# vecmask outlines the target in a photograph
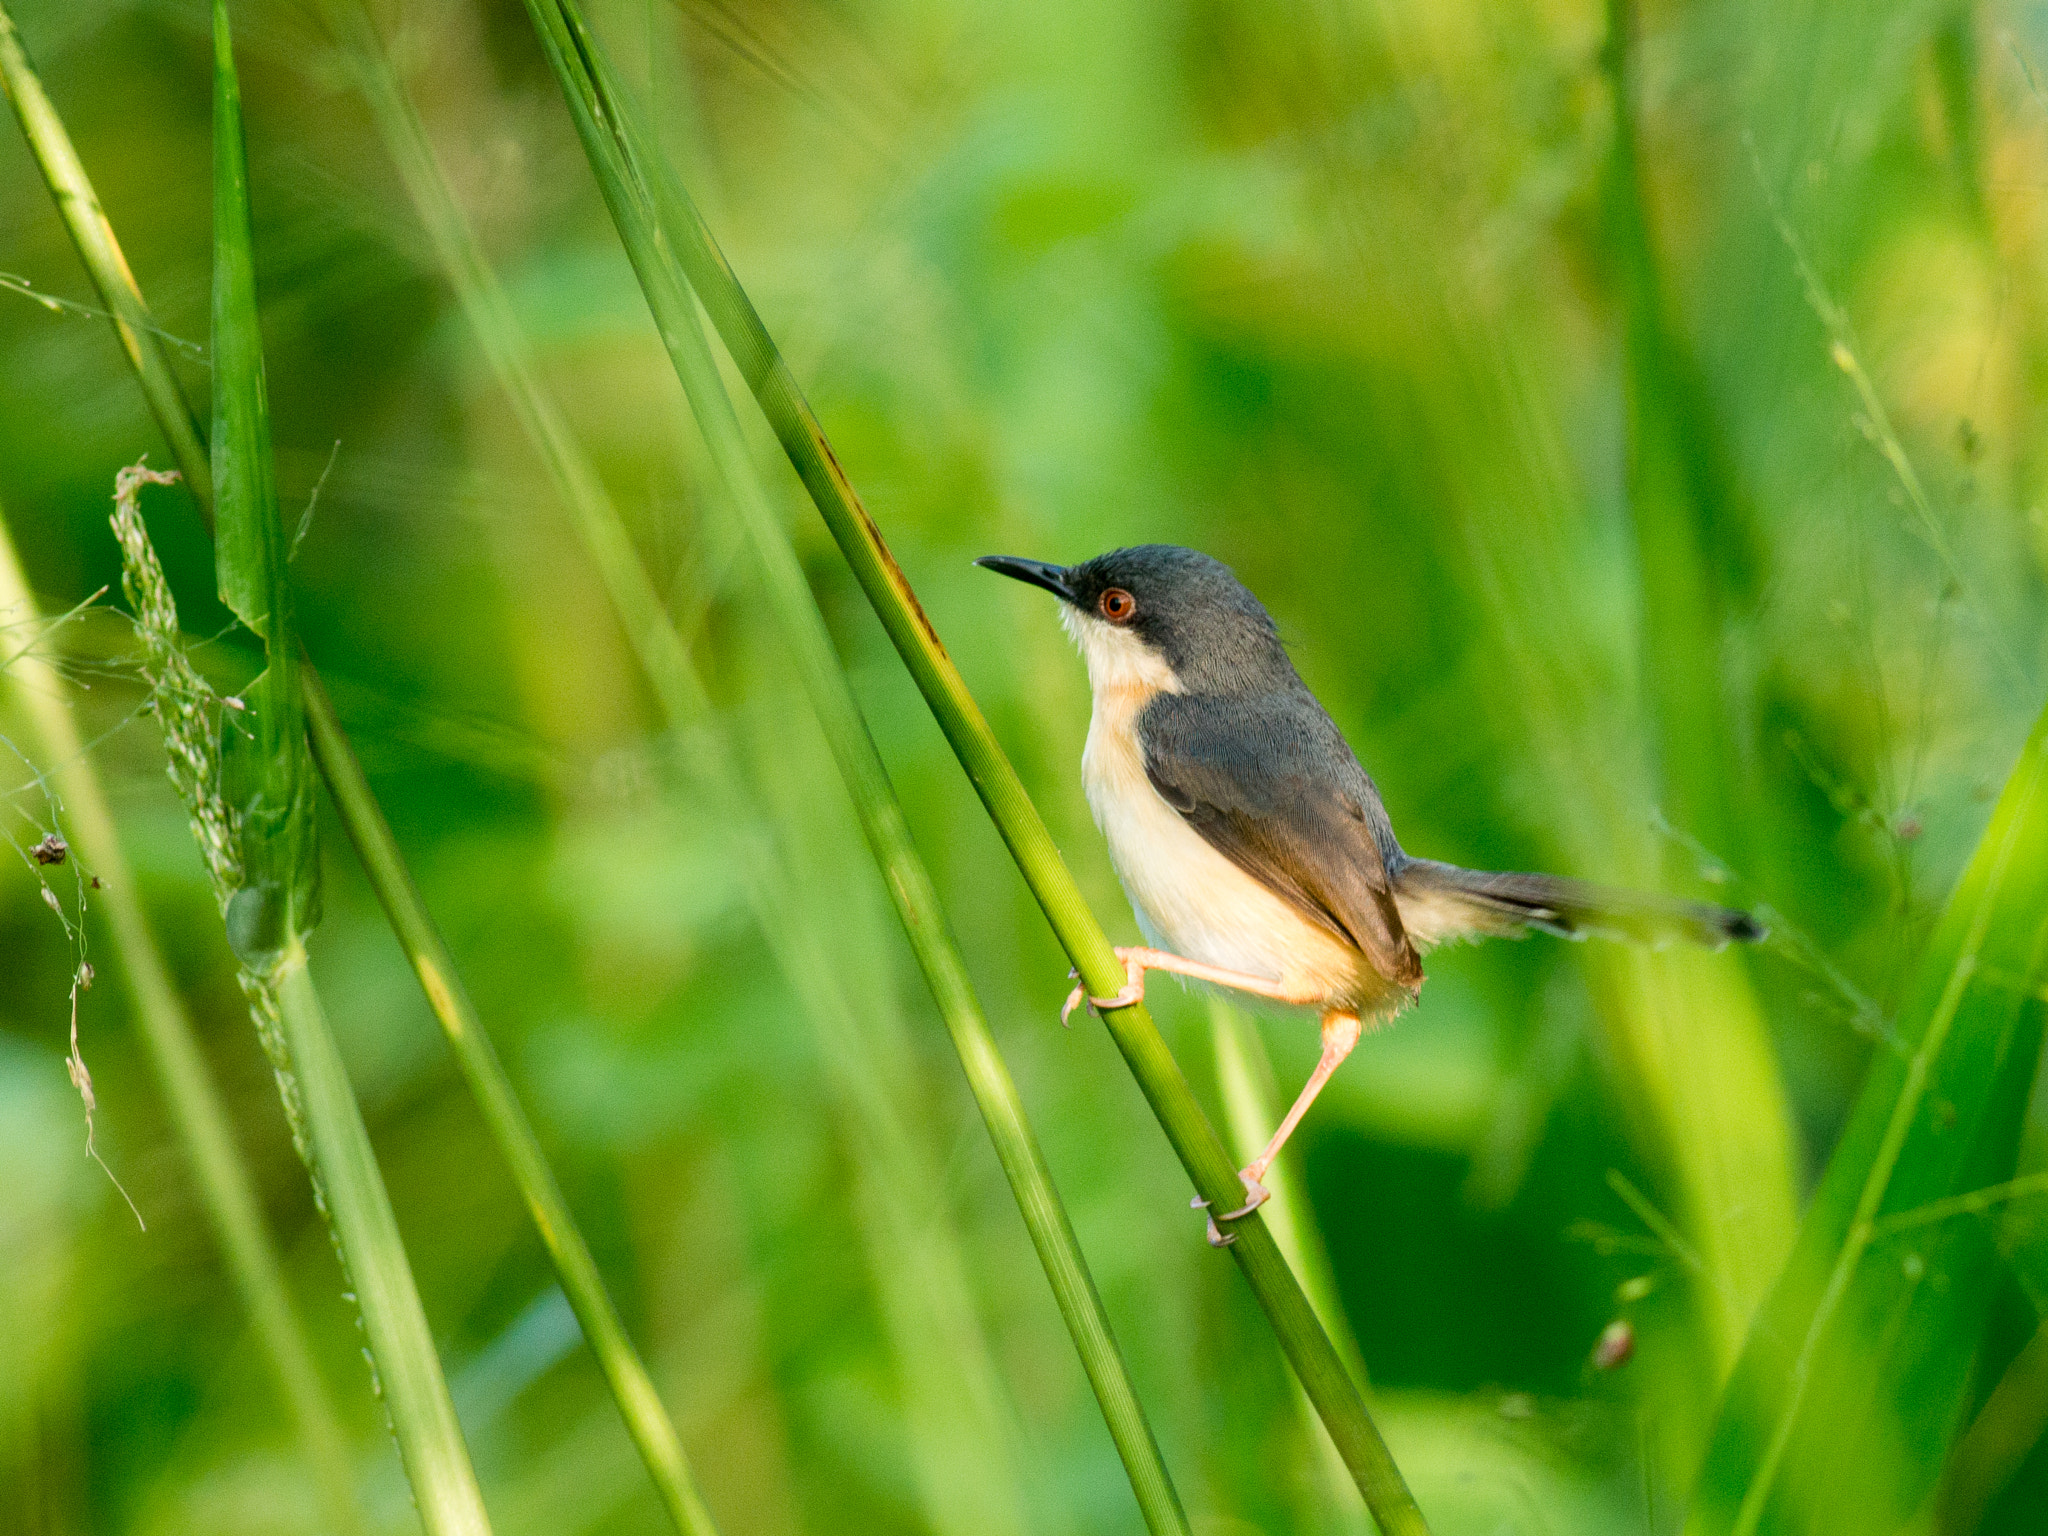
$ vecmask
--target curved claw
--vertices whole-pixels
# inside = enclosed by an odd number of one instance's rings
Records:
[[[1077,984],[1067,997],[1060,1011],[1060,1021],[1064,1027],[1071,1028],[1071,1015],[1084,999],[1085,986]],[[1070,976],[1076,973],[1070,971]]]
[[[1236,1233],[1224,1234],[1219,1228],[1215,1217],[1211,1215],[1206,1222],[1206,1238],[1209,1245],[1214,1248],[1224,1248],[1236,1242]],[[1209,1203],[1198,1195],[1190,1201],[1191,1209],[1205,1209]]]
[[[1236,1220],[1251,1214],[1271,1198],[1271,1191],[1248,1171],[1240,1171],[1240,1177],[1247,1193],[1247,1202],[1238,1209],[1223,1213],[1219,1219],[1226,1220]]]
[[[1118,949],[1118,958],[1125,962],[1127,973],[1127,984],[1112,997],[1100,998],[1086,995],[1085,984],[1077,984],[1069,994],[1062,1008],[1060,1017],[1063,1025],[1070,1027],[1071,1015],[1084,999],[1094,1011],[1127,1007],[1144,1000],[1144,966]],[[1069,977],[1077,976],[1078,972],[1070,968]]]

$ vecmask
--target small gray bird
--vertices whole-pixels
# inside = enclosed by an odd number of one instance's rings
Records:
[[[975,563],[1053,592],[1086,664],[1094,703],[1081,765],[1086,796],[1150,948],[1118,948],[1129,982],[1115,997],[1087,999],[1098,1008],[1126,1007],[1144,996],[1144,972],[1153,968],[1322,1012],[1322,1058],[1265,1150],[1242,1171],[1248,1203],[1218,1219],[1244,1216],[1268,1197],[1261,1179],[1319,1091],[1365,1030],[1412,1004],[1424,980],[1418,953],[1448,940],[1541,930],[1577,939],[1591,932],[1655,942],[1679,938],[1715,947],[1764,936],[1755,919],[1740,911],[1536,874],[1478,872],[1408,855],[1398,843],[1376,788],[1332,719],[1300,679],[1264,607],[1221,561],[1182,547],[1151,545],[1115,550],[1069,568],[1010,556],[986,556]],[[1083,998],[1078,986],[1062,1012],[1063,1020]]]

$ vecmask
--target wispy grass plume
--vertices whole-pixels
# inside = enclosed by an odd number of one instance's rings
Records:
[[[159,1080],[228,1270],[297,1425],[329,1528],[344,1536],[363,1531],[347,1441],[317,1370],[309,1341],[285,1285],[282,1268],[223,1104],[144,910],[102,786],[71,712],[68,686],[45,657],[25,649],[5,669],[59,799],[74,855],[92,874],[91,889],[111,933],[117,976],[126,988],[151,1064]],[[33,621],[35,605],[5,523],[0,521],[0,611],[14,621]],[[142,528],[135,500],[143,483],[175,477],[138,468],[123,471],[117,482],[116,526],[125,550]],[[176,709],[179,696],[196,705],[203,697],[189,687],[157,692],[158,703]],[[153,585],[148,597],[161,635],[169,593]],[[173,647],[160,657],[160,670],[185,662]]]

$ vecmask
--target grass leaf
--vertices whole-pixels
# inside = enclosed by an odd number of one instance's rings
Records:
[[[1953,1435],[2002,1263],[1989,1222],[1968,1210],[1938,1221],[1906,1220],[1922,1208],[2010,1178],[2042,1042],[2048,957],[2048,713],[2042,714],[1922,958],[1898,1028],[1899,1050],[1879,1053],[1803,1226],[1792,1260],[1755,1324],[1723,1404],[1686,1529],[1700,1536],[1791,1529],[1892,1530],[1912,1515],[1936,1481]]]
[[[429,1536],[488,1532],[488,1519],[373,1148],[310,975],[303,941],[317,917],[317,854],[312,817],[313,781],[306,741],[283,536],[271,465],[240,100],[225,0],[214,0],[215,266],[213,297],[214,466],[222,598],[263,637],[267,666],[247,698],[248,733],[231,732],[228,808],[238,836],[238,888],[222,890],[230,940],[243,962],[244,983],[273,1060],[363,1322],[372,1367]]]
[[[256,299],[252,228],[240,101],[224,0],[216,0],[214,15],[214,262],[212,292],[213,422],[211,457],[216,500],[216,571],[221,599],[265,642],[266,669],[246,692],[247,708],[230,730],[224,753],[239,831],[242,885],[231,899],[227,919],[230,943],[252,969],[266,971],[291,937],[309,932],[319,918],[318,854],[313,815],[314,782],[306,744],[283,528],[276,493],[268,421],[267,391]]]

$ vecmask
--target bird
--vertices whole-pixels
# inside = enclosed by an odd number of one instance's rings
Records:
[[[1083,790],[1147,945],[1116,948],[1128,981],[1114,997],[1085,999],[1099,1011],[1140,1002],[1148,970],[1320,1011],[1321,1059],[1264,1150],[1241,1171],[1246,1204],[1208,1217],[1211,1243],[1233,1242],[1215,1225],[1249,1215],[1270,1196],[1263,1177],[1326,1083],[1366,1033],[1413,1004],[1424,980],[1421,955],[1443,942],[1542,931],[1576,939],[1592,934],[1656,943],[1683,940],[1715,948],[1766,937],[1755,917],[1735,909],[1542,874],[1477,871],[1407,853],[1397,839],[1377,788],[1333,719],[1300,677],[1268,611],[1225,563],[1191,548],[1154,544],[1114,549],[1069,567],[1015,556],[985,555],[975,564],[1051,592],[1085,663],[1093,704],[1081,762]],[[1065,1021],[1086,993],[1077,985],[1061,1013]]]

